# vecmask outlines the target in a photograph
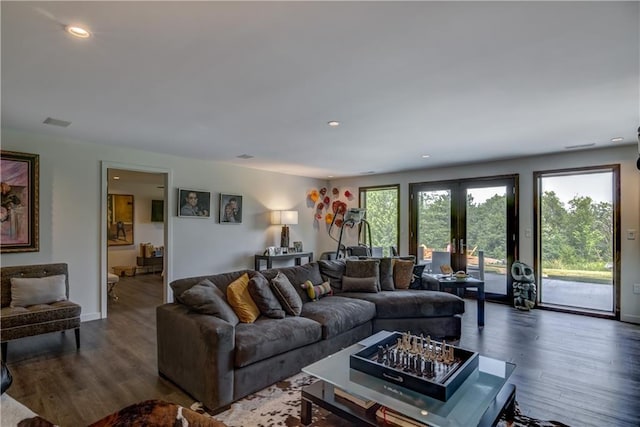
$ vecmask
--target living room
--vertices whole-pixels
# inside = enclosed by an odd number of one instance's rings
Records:
[[[616,6],[592,5],[606,10],[607,23],[617,26],[614,32],[594,18],[604,10],[592,11],[580,2],[575,7],[582,18],[592,17],[590,29],[599,28],[615,33],[604,47],[592,48],[599,54],[617,45],[621,48],[610,55],[572,65],[569,75],[607,61],[621,60],[593,77],[592,87],[606,87],[610,95],[602,99],[599,92],[576,93],[575,88],[555,98],[553,92],[532,99],[531,93],[510,98],[500,116],[486,117],[477,112],[486,100],[499,95],[487,85],[474,94],[476,104],[441,103],[436,109],[468,111],[454,120],[440,122],[439,112],[430,116],[431,127],[441,127],[421,144],[423,128],[403,135],[404,118],[388,129],[380,125],[381,116],[367,118],[373,128],[354,131],[351,125],[360,119],[354,109],[377,103],[405,104],[386,92],[357,105],[339,97],[334,110],[321,109],[313,144],[303,144],[306,135],[295,132],[284,147],[275,145],[288,121],[245,123],[271,107],[259,88],[260,78],[252,74],[243,76],[252,85],[234,84],[239,101],[222,89],[227,103],[219,106],[213,92],[200,97],[192,86],[170,85],[166,76],[154,78],[153,69],[174,60],[153,49],[137,51],[153,56],[154,65],[139,72],[151,81],[143,89],[152,92],[169,85],[165,94],[136,101],[143,86],[141,80],[128,80],[135,70],[130,51],[114,57],[111,44],[116,45],[118,21],[127,14],[106,2],[93,11],[85,2],[78,11],[49,2],[40,9],[2,2],[3,45],[2,150],[39,154],[39,251],[2,254],[2,266],[68,262],[71,299],[81,305],[83,325],[108,319],[104,225],[108,169],[125,169],[165,174],[165,248],[164,301],[173,300],[168,283],[181,278],[252,268],[254,255],[280,243],[280,227],[269,224],[271,210],[297,210],[299,224],[290,226],[291,241],[300,241],[317,256],[337,247],[307,202],[310,190],[335,187],[357,194],[360,187],[400,184],[399,247],[401,255],[409,255],[409,184],[414,183],[514,174],[519,175],[519,259],[532,264],[535,257],[534,239],[525,235],[534,228],[534,171],[620,164],[620,229],[640,230],[640,174],[636,168],[638,112],[638,4],[622,3]],[[640,275],[640,240],[620,239],[619,318],[621,322],[640,324],[640,296],[633,291]],[[56,83],[37,86],[29,73],[52,68],[48,54],[28,50],[50,38],[66,59],[81,67],[69,84],[66,66],[49,81]],[[207,153],[202,147],[187,157],[185,144],[196,140],[203,148],[224,122],[234,128],[255,127],[270,138],[254,146],[243,142],[256,135],[243,134],[234,140],[215,138],[210,146],[236,146],[231,151]],[[186,187],[212,193],[211,217],[207,219],[178,217],[178,190]],[[222,193],[243,195],[243,224],[224,225],[218,221],[218,196]],[[565,140],[565,133],[545,125],[549,108],[559,116],[578,110],[583,98],[600,107],[566,121],[574,132],[573,140]],[[56,40],[58,23],[73,18],[90,24],[95,51],[88,54],[86,41],[70,40],[62,30]],[[392,170],[381,167],[390,157],[380,146],[394,145],[399,138],[414,141],[403,161],[408,165]],[[509,154],[491,155],[492,145],[485,134],[502,124],[511,142]],[[458,61],[467,71],[466,89],[471,92],[475,76],[486,72],[481,52]],[[302,107],[317,111],[300,78],[297,88],[300,100],[282,100],[288,114]],[[22,20],[44,26],[24,41],[15,25]],[[158,142],[143,149],[127,145],[151,129]],[[75,108],[60,102],[63,97],[56,90],[90,97]],[[152,121],[141,113],[157,104],[173,105]],[[522,107],[529,126],[510,124],[515,117],[505,113]],[[46,126],[41,122],[49,116],[73,122],[68,128]],[[105,119],[101,105],[113,97],[121,107]],[[96,135],[89,132],[88,122],[109,122]],[[589,128],[596,122],[612,123],[604,134]],[[546,128],[546,140],[529,139],[536,128]],[[448,143],[448,133],[466,129],[465,137]],[[536,153],[534,146],[552,139],[554,146]],[[243,112],[254,94],[257,105],[247,117]],[[218,80],[211,68],[200,77],[206,82]],[[99,72],[103,79],[111,72],[113,80],[88,80],[88,75]],[[567,150],[565,145],[597,143],[585,149]],[[270,18],[278,23],[289,15],[279,11]],[[315,63],[302,71],[310,77],[320,65]],[[182,6],[169,3],[175,13],[184,19]],[[344,123],[333,129],[325,123],[338,118]],[[251,51],[246,57],[263,59],[264,52]],[[330,82],[334,72],[325,71],[322,81]],[[220,16],[245,16],[231,9]],[[295,161],[278,159],[296,151]],[[177,115],[189,103],[189,117]],[[623,136],[623,143],[611,143],[610,138]],[[348,165],[331,169],[346,157]],[[630,38],[635,50],[624,50]],[[220,59],[231,53],[220,47]],[[89,66],[101,57],[97,71]],[[254,155],[253,159],[237,159],[242,154]],[[142,7],[133,16],[145,17]],[[584,51],[576,51],[575,55],[585,59]],[[343,19],[356,13],[349,8]],[[98,21],[100,12],[110,20]],[[556,12],[568,14],[571,6]],[[255,33],[266,29],[256,24]],[[179,76],[182,83],[191,75]],[[375,43],[367,49],[381,49]],[[313,17],[316,9],[305,13]],[[490,129],[481,127],[491,121]]]

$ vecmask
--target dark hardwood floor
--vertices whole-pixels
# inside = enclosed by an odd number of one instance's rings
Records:
[[[539,310],[523,312],[504,305],[487,303],[485,329],[476,328],[476,301],[466,300],[467,312],[464,317],[461,346],[478,351],[484,355],[513,362],[518,366],[510,381],[517,385],[517,399],[523,412],[529,416],[560,421],[575,427],[602,426],[640,426],[640,326],[603,319]],[[14,377],[14,383],[7,393],[48,419],[64,427],[85,425],[132,403],[154,398],[175,402],[188,407],[194,400],[172,384],[158,376],[156,362],[155,306],[161,303],[161,282],[158,275],[141,275],[131,278],[122,278],[118,288],[119,301],[109,303],[109,319],[83,323],[81,329],[82,348],[76,353],[73,333],[56,333],[9,342],[8,363]]]

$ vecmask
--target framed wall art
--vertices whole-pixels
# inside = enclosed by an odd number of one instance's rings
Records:
[[[0,208],[0,252],[4,253],[19,252],[39,252],[39,155],[1,150],[0,155],[0,185],[1,189]]]
[[[242,196],[240,195],[225,194],[221,193],[220,195],[220,199],[219,220],[221,224],[238,224],[242,223]]]
[[[163,222],[164,220],[164,200],[151,200],[151,222]]]
[[[178,198],[179,202],[178,207],[178,217],[203,218],[210,218],[211,192],[189,189],[178,189]]]
[[[109,194],[107,204],[107,226],[108,246],[121,246],[134,244],[134,196],[123,194]]]

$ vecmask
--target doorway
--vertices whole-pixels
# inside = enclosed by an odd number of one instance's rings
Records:
[[[539,285],[539,302],[541,306],[569,311],[576,311],[613,318],[617,310],[619,267],[619,230],[620,212],[618,204],[620,187],[619,182],[619,164],[596,167],[535,172],[536,274]]]
[[[518,237],[517,189],[518,175],[492,177],[410,184],[410,253],[415,255],[419,261],[427,265],[426,269],[434,274],[441,274],[440,265],[447,264],[455,271],[462,270],[484,281],[487,299],[506,302],[511,300],[513,292],[510,271],[511,265],[517,256]]]
[[[110,306],[124,306],[123,296],[128,295],[133,299],[143,300],[154,306],[169,301],[167,288],[171,275],[171,223],[167,207],[174,201],[171,193],[167,191],[171,182],[171,173],[167,169],[107,162],[102,162],[101,243],[101,317],[106,318]],[[117,273],[119,280],[115,286],[107,283],[108,273]],[[142,253],[141,243],[150,243],[154,250]],[[127,201],[119,208],[125,212],[116,212],[115,201],[120,199]],[[154,221],[158,216],[158,202],[162,202],[161,221]],[[139,295],[135,293],[144,287],[156,289]],[[148,298],[157,295],[153,301]],[[152,274],[137,274],[148,272]]]

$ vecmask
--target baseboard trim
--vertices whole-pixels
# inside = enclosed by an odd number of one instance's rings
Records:
[[[640,324],[640,316],[632,315],[627,315],[625,314],[620,316],[620,320],[624,322],[632,323],[636,324]]]
[[[97,313],[93,313],[81,314],[81,322],[85,322],[95,320],[97,320],[101,318],[101,316],[99,312],[95,312]]]

